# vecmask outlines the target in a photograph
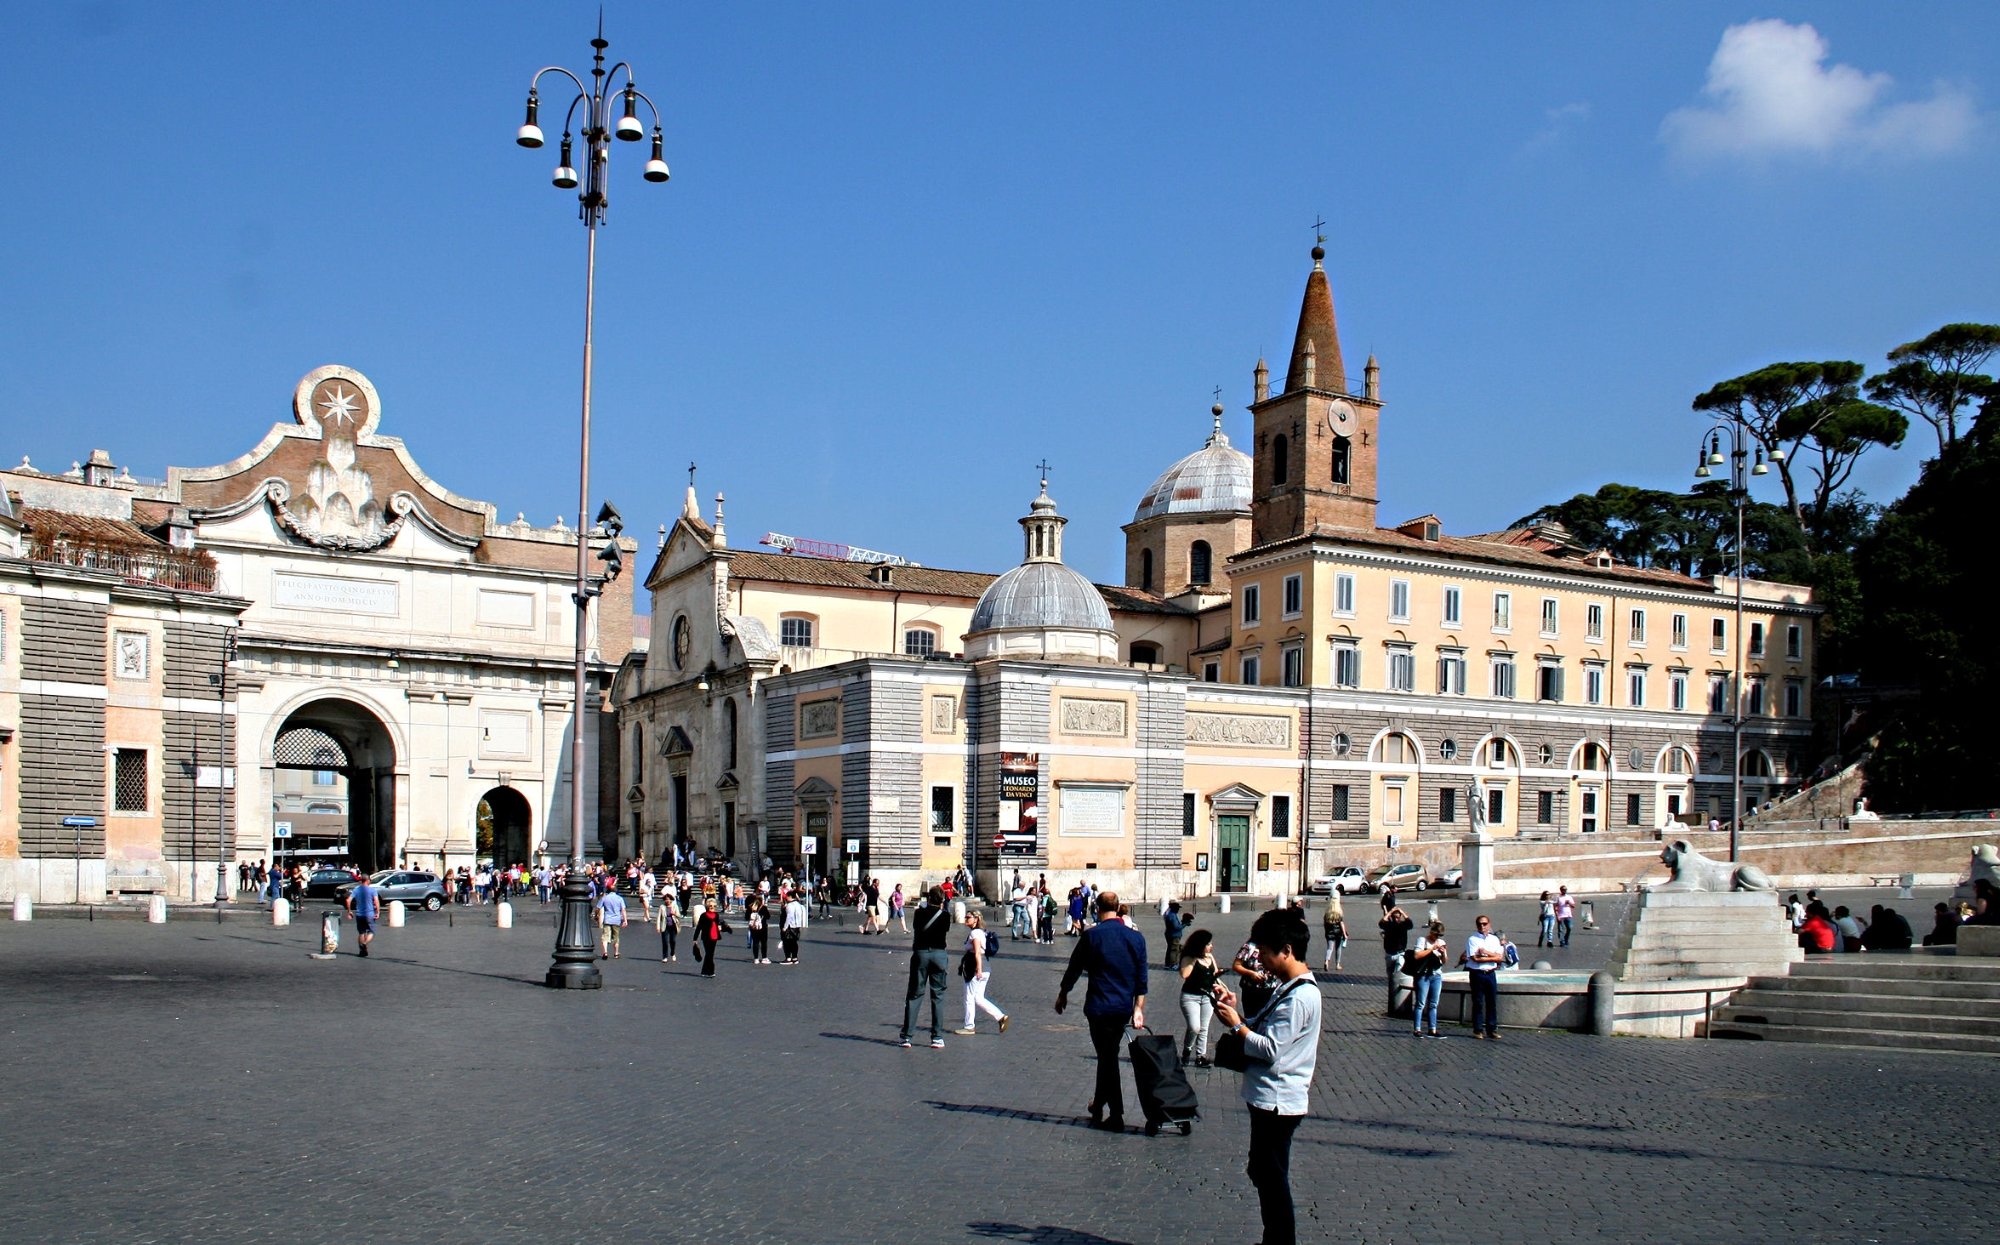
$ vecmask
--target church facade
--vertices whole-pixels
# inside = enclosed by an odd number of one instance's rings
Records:
[[[108,891],[212,898],[218,859],[347,859],[370,869],[405,862],[418,869],[569,853],[576,529],[499,520],[492,505],[455,494],[423,472],[399,438],[381,434],[382,400],[365,375],[333,365],[305,375],[292,394],[292,416],[240,457],[215,467],[171,468],[162,484],[121,475],[103,453],[61,475],[21,468],[0,474],[13,541],[0,563],[0,856],[13,855],[13,885],[57,899],[52,878],[87,899]],[[591,610],[589,756],[606,761],[584,776],[586,854],[599,855],[599,818],[615,807],[615,728],[601,696],[631,645],[631,583],[612,580]],[[59,814],[97,820],[74,844]]]
[[[1735,583],[1622,564],[1551,527],[1451,537],[1433,514],[1382,527],[1376,512],[1386,421],[1376,360],[1353,382],[1343,360],[1323,254],[1315,247],[1286,374],[1277,386],[1261,359],[1253,371],[1251,452],[1229,442],[1218,405],[1207,443],[1169,467],[1144,494],[1126,531],[1125,585],[1092,585],[1062,564],[1063,520],[1044,489],[1023,520],[1023,563],[1001,576],[729,550],[720,516],[704,522],[692,493],[650,576],[652,642],[619,676],[626,819],[620,849],[655,856],[676,838],[741,859],[910,883],[969,866],[989,888],[1004,874],[1083,875],[1132,895],[1289,892],[1359,849],[1467,833],[1569,835],[1730,815],[1731,765],[1741,766],[1749,806],[1783,794],[1810,770],[1813,602],[1801,586],[1747,582],[1741,635],[1736,632]],[[1744,715],[1744,752],[1731,757],[1731,712]]]

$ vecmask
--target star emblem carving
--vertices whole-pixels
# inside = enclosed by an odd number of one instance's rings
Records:
[[[330,423],[345,425],[354,423],[361,404],[359,393],[342,385],[333,385],[323,390],[320,405],[323,411],[323,418]]]

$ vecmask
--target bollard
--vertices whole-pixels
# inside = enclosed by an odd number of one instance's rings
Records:
[[[32,917],[32,898],[24,893],[15,897],[13,908],[13,921],[30,921]]]
[[[954,899],[951,903],[951,910],[953,924],[963,924],[965,919],[966,906],[963,901]]]
[[[291,904],[281,897],[273,900],[271,910],[272,924],[276,927],[288,926],[291,918]]]
[[[1439,911],[1437,901],[1433,899],[1427,901],[1425,920],[1425,927],[1439,920]]]
[[[406,917],[406,907],[402,900],[392,900],[388,905],[388,924],[390,928],[404,928]]]
[[[1580,904],[1583,926],[1587,929],[1596,929],[1594,918],[1594,906],[1592,901],[1585,900]]]
[[[513,909],[511,903],[503,900],[495,905],[496,928],[505,930],[513,928]]]
[[[150,924],[162,924],[166,922],[168,917],[167,902],[165,895],[151,895],[148,902],[147,919]]]
[[[1610,972],[1601,970],[1592,974],[1589,980],[1590,1032],[1599,1036],[1613,1036],[1616,1014],[1616,979]]]
[[[331,958],[337,954],[340,940],[340,918],[337,912],[330,910],[322,911],[320,939],[320,952],[316,958]]]
[[[1231,911],[1231,898],[1227,893],[1218,895],[1218,913],[1226,914]]]

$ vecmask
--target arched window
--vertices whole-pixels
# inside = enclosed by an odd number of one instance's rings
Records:
[[[723,746],[724,768],[728,770],[734,770],[738,763],[738,712],[736,703],[733,697],[725,700],[723,718]]]
[[[1603,771],[1609,769],[1608,756],[1602,745],[1592,742],[1586,742],[1580,746],[1576,753],[1575,768],[1584,771]]]
[[[1346,437],[1336,435],[1333,440],[1331,464],[1331,482],[1338,485],[1350,484],[1351,441]]]
[[[1376,747],[1376,762],[1393,765],[1413,765],[1418,763],[1420,754],[1415,742],[1409,735],[1392,731],[1381,738]]]
[[[1747,778],[1771,778],[1773,774],[1771,760],[1765,752],[1753,749],[1744,753],[1742,765],[1743,776]]]
[[[1212,554],[1210,546],[1206,541],[1197,540],[1190,546],[1189,563],[1189,580],[1191,584],[1206,585],[1211,582],[1212,572]]]
[[[1153,591],[1154,569],[1153,552],[1148,549],[1141,552],[1140,567],[1140,587],[1146,591]]]
[[[1287,482],[1289,475],[1289,440],[1284,434],[1277,434],[1272,441],[1272,484],[1281,485]]]
[[[1693,770],[1693,762],[1687,750],[1679,747],[1669,748],[1663,759],[1666,772],[1683,775],[1690,774]]]

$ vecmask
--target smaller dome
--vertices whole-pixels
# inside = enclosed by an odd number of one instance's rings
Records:
[[[1233,448],[1220,427],[1219,413],[1216,427],[1204,447],[1176,462],[1157,478],[1140,502],[1132,521],[1139,522],[1162,515],[1247,512],[1251,509],[1254,468],[1251,456]]]
[[[998,577],[980,597],[971,620],[969,633],[1027,628],[1111,631],[1114,624],[1102,595],[1083,574],[1057,561],[1035,561],[1022,564]]]

